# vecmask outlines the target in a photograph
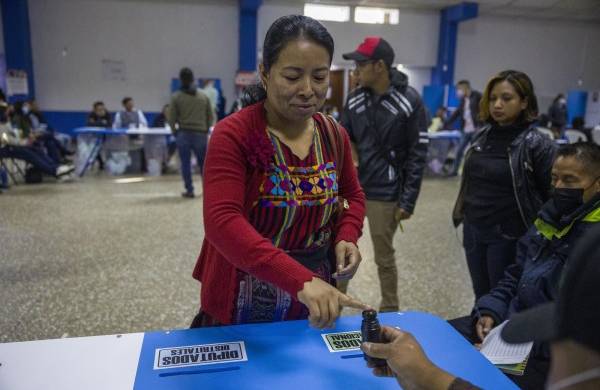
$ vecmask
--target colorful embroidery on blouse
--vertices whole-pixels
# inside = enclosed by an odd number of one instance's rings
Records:
[[[259,201],[260,207],[290,207],[305,206],[326,205],[336,203],[338,190],[336,167],[334,162],[328,162],[328,163],[306,167],[289,167],[282,165],[278,167],[274,167],[260,187],[260,191],[261,195]]]

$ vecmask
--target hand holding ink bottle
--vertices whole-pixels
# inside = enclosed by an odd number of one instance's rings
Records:
[[[366,310],[362,312],[363,318],[361,326],[362,340],[364,342],[381,343],[381,327],[379,322],[377,318],[377,312],[374,310]],[[387,366],[387,362],[383,359],[375,358],[369,356],[365,353],[364,357],[366,361],[375,367],[382,367]]]

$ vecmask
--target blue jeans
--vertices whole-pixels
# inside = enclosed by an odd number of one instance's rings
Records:
[[[453,167],[452,174],[455,175],[457,174],[464,154],[465,150],[470,143],[472,139],[476,132],[469,133],[463,133],[461,140],[457,148],[456,154]]]
[[[196,131],[182,130],[178,130],[176,137],[176,142],[180,157],[181,163],[181,172],[186,192],[193,193],[194,189],[192,180],[191,161],[192,152],[195,154],[199,168],[203,173],[203,169],[207,146],[208,134]]]
[[[44,173],[51,176],[55,176],[58,165],[42,152],[32,147],[25,146],[7,145],[7,146],[0,148],[0,158],[12,158],[25,161],[31,164]]]
[[[515,262],[518,237],[511,237],[503,233],[499,225],[487,228],[482,228],[474,225],[465,220],[464,223],[464,233],[463,244],[476,299],[490,292],[504,276],[505,267]]]

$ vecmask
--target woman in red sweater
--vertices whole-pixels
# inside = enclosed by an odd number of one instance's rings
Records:
[[[309,318],[311,325],[320,328],[333,326],[341,306],[369,309],[364,305],[334,288],[335,280],[347,280],[354,275],[361,259],[356,242],[361,234],[365,210],[364,199],[352,161],[349,140],[345,130],[317,112],[326,99],[334,44],[331,36],[320,23],[308,17],[293,15],[280,18],[268,29],[263,48],[263,61],[260,65],[262,92],[255,103],[217,123],[209,145],[204,170],[204,219],[206,236],[193,275],[201,284],[201,308],[191,327],[300,319]]]

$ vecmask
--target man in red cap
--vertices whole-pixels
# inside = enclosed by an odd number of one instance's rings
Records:
[[[349,94],[341,120],[342,125],[347,129],[358,155],[359,178],[367,198],[367,214],[380,282],[382,299],[379,311],[395,311],[399,309],[397,290],[397,270],[393,245],[393,237],[400,221],[411,218],[420,189],[426,158],[428,141],[425,110],[421,98],[416,90],[408,85],[407,76],[393,68],[394,52],[389,43],[380,37],[367,37],[354,52],[344,54],[342,58],[356,62],[355,75],[360,86]],[[346,286],[340,286],[343,291]]]

